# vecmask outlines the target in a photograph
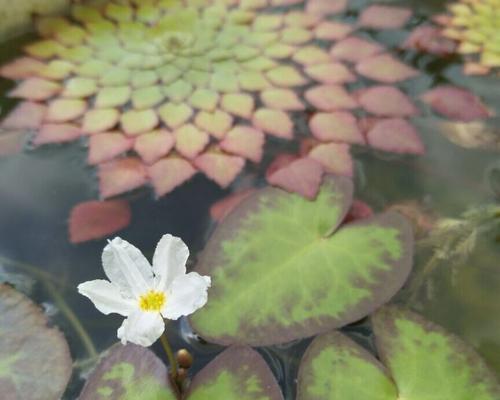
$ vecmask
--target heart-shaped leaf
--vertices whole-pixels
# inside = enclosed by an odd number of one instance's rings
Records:
[[[125,345],[117,344],[112,347],[107,355],[99,364],[87,381],[80,395],[80,400],[108,399],[113,400],[131,400],[135,399],[148,400],[176,400],[177,396],[168,384],[168,372],[162,361],[151,351],[145,348],[131,344]]]
[[[309,336],[353,322],[367,315],[384,303],[402,286],[411,268],[412,242],[411,227],[398,213],[388,213],[359,221],[337,229],[351,206],[353,189],[351,180],[339,178],[326,178],[314,202],[275,188],[264,188],[248,198],[223,220],[214,232],[200,258],[197,271],[213,277],[209,303],[192,317],[192,321],[196,330],[205,338],[221,344],[240,343],[263,345],[285,342]]]
[[[412,312],[398,307],[390,306],[377,311],[372,320],[378,352],[384,362],[385,366],[366,350],[339,332],[334,332],[320,336],[314,340],[304,355],[299,371],[297,400],[335,400],[339,399],[408,400],[433,400],[437,399],[472,400],[494,400],[500,398],[500,387],[493,374],[476,352],[461,340],[443,329]]]
[[[72,363],[67,343],[59,330],[47,326],[47,319],[40,309],[26,297],[9,286],[4,284],[0,284],[0,391],[2,399],[19,399],[28,400],[51,399],[59,399],[63,393],[71,375]]]
[[[236,400],[282,400],[283,396],[273,375],[266,363],[257,352],[248,347],[230,347],[212,361],[202,370],[195,377],[186,396],[186,400],[202,400],[213,399]]]

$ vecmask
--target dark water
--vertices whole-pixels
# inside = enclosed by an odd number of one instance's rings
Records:
[[[105,316],[99,313],[88,300],[76,293],[76,284],[103,276],[100,258],[105,239],[74,246],[68,242],[66,220],[72,207],[79,202],[98,198],[95,171],[86,165],[85,143],[47,146],[33,150],[28,145],[25,153],[0,159],[0,267],[34,277],[36,282],[30,295],[35,301],[53,305],[55,301],[54,290],[58,292],[86,329],[98,351],[103,350],[116,341],[116,330],[123,318],[119,316]],[[428,153],[420,157],[387,155],[363,148],[353,148],[356,165],[356,185],[357,197],[367,202],[377,211],[397,202],[418,201],[439,217],[457,217],[468,208],[499,201],[500,156],[492,151],[465,149],[453,144],[442,135],[436,118],[415,118]],[[500,287],[500,247],[493,236],[482,237],[468,261],[452,271],[446,263],[434,273],[428,287],[414,307],[428,317],[458,334],[475,347],[500,375],[500,303],[497,298]],[[138,247],[150,258],[158,239],[166,232],[182,237],[189,247],[194,261],[212,228],[208,210],[210,206],[239,186],[253,184],[262,185],[265,163],[261,168],[250,167],[229,190],[222,190],[205,178],[198,176],[169,195],[156,201],[150,189],[142,189],[126,196],[132,204],[132,224],[118,234]],[[409,93],[417,93],[432,83],[449,82],[472,89],[492,108],[499,110],[500,98],[497,81],[491,78],[466,78],[460,73],[459,58],[436,62],[434,57],[406,53],[404,59],[427,73],[423,77],[403,86]],[[298,363],[308,341],[260,350],[269,363],[281,384],[287,399],[294,399],[294,381]],[[184,320],[169,325],[168,333],[174,348],[187,347],[195,352],[194,372],[208,362],[221,348],[203,343],[193,334]],[[73,326],[55,303],[56,309],[53,320],[64,332],[69,342],[73,358],[77,361],[88,358],[88,352]],[[370,331],[365,322],[343,329],[365,346],[371,347]],[[410,3],[418,14],[439,10],[443,2],[430,1]],[[24,39],[3,45],[0,62],[15,56]],[[398,43],[405,32],[375,33],[377,39],[386,43]],[[269,144],[266,153],[266,161],[276,153],[297,145],[277,142]],[[75,374],[66,395],[74,399],[83,381]],[[417,249],[415,270],[421,268],[428,259],[428,254]],[[50,276],[45,278],[21,265],[13,266],[8,260],[32,265]],[[2,97],[0,102],[2,118],[16,102]],[[0,79],[0,91],[6,92],[13,83]],[[163,356],[160,348],[154,347],[157,354]],[[415,18],[415,25],[426,18]],[[500,121],[494,119],[490,122],[493,126]]]

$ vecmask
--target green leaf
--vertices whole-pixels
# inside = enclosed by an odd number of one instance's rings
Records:
[[[377,347],[384,363],[389,369],[399,391],[399,399],[416,400],[450,399],[457,400],[500,400],[500,386],[492,372],[488,368],[486,364],[474,350],[459,338],[447,332],[442,328],[409,311],[395,307],[387,307],[376,313],[372,320],[377,342]]]
[[[80,395],[79,400],[176,400],[177,396],[167,383],[169,381],[167,369],[161,360],[151,351],[146,348],[130,344],[126,345],[116,344],[110,349],[108,354],[102,360],[87,381]]]
[[[330,178],[324,181],[316,200],[311,201],[275,188],[266,188],[249,197],[219,225],[209,240],[196,270],[213,278],[207,305],[193,315],[192,322],[195,329],[206,339],[220,344],[242,343],[254,345],[266,345],[285,342],[317,334],[355,321],[367,315],[390,299],[400,288],[408,276],[412,261],[412,239],[411,228],[403,217],[396,213],[388,213],[347,225],[337,229],[350,207],[352,199],[352,181],[342,178]]]
[[[0,397],[4,398],[29,400],[46,399],[60,399],[71,376],[72,362],[67,344],[62,333],[57,329],[47,327],[48,321],[42,310],[29,299],[6,284],[0,284]]]
[[[307,350],[301,362],[298,378],[298,391],[297,400],[397,400],[397,390],[391,379],[387,374],[385,369],[369,352],[358,345],[346,336],[338,332],[333,332],[318,337],[313,341]]]
[[[282,400],[283,396],[273,375],[266,363],[257,352],[248,347],[230,347],[212,361],[201,371],[194,378],[186,398],[188,400],[205,400],[209,399],[238,400]]]

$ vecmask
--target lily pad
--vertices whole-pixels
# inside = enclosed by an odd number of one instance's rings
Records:
[[[145,348],[131,344],[125,345],[117,344],[110,348],[109,353],[99,364],[87,381],[80,395],[80,400],[95,400],[99,399],[122,400],[133,400],[137,399],[148,400],[176,400],[177,396],[167,383],[168,379],[167,369],[161,360],[151,351]]]
[[[72,362],[67,344],[61,332],[56,328],[47,327],[48,321],[42,310],[29,299],[6,284],[0,284],[0,391],[3,399],[17,399],[30,400],[53,399],[61,398],[71,375],[72,367]]]
[[[187,400],[222,399],[227,400],[282,400],[283,396],[271,371],[260,355],[249,347],[230,347],[212,361],[201,371],[194,378],[186,396]]]
[[[349,179],[327,177],[315,200],[311,201],[275,188],[265,188],[250,196],[220,223],[209,240],[196,269],[213,277],[209,304],[192,316],[192,323],[199,334],[210,341],[223,344],[242,343],[254,345],[266,345],[285,342],[309,336],[351,323],[367,315],[390,299],[400,288],[408,276],[412,262],[412,235],[410,225],[399,214],[391,212],[369,218],[338,228],[351,206],[353,186]]]
[[[339,332],[330,333],[316,338],[307,350],[301,363],[298,382],[298,400],[332,400],[341,399],[396,400],[400,399],[415,400],[451,399],[460,400],[494,400],[500,397],[500,386],[492,372],[472,348],[460,339],[437,325],[412,312],[399,307],[389,306],[379,310],[372,318],[378,352],[384,365],[366,350]]]

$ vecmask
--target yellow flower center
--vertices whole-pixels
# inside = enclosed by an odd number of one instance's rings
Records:
[[[164,293],[151,290],[139,297],[139,305],[142,311],[150,311],[159,312],[163,307],[166,301],[166,297]]]

